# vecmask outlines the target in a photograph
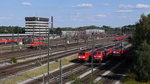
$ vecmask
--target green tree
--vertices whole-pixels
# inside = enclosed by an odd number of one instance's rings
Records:
[[[138,45],[138,50],[137,48],[135,56],[136,58],[134,64],[134,72],[137,76],[137,78],[139,81],[148,82],[146,81],[150,80],[150,55],[149,57],[150,53],[150,45],[145,42],[143,43],[139,46]]]
[[[7,33],[25,33],[25,29],[23,27],[15,26],[0,26],[0,33],[6,34]]]
[[[146,16],[144,15],[142,15],[140,20],[139,21],[136,25],[135,33],[134,34],[134,42],[133,42],[135,50],[135,59],[134,64],[133,71],[137,76],[136,78],[140,81],[148,82],[146,81],[150,80],[150,55],[149,57],[150,53],[150,38],[149,40],[150,34],[150,14]]]
[[[57,28],[55,31],[55,35],[56,34],[60,36],[62,35],[62,31],[61,28]]]
[[[150,44],[150,38],[149,40],[150,34],[150,14],[146,16],[144,15],[142,15],[140,20],[139,21],[136,25],[136,28],[134,36],[135,37],[134,41],[135,39],[134,44],[138,46],[139,45],[145,41],[149,44]]]

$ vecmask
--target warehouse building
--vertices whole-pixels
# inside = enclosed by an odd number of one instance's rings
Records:
[[[37,17],[25,17],[25,33],[27,34],[40,35],[38,34],[45,35],[48,33],[49,23],[49,18]]]
[[[89,34],[93,34],[91,33],[100,34],[104,34],[105,32],[105,30],[97,29],[88,29],[84,31],[86,32],[84,33]]]

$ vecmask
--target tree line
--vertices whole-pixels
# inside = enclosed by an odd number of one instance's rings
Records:
[[[134,55],[134,60],[133,65],[131,69],[131,73],[132,71],[135,75],[135,79],[139,81],[146,82],[150,81],[150,14],[146,15],[142,14],[140,20],[135,24],[135,28],[133,36],[134,37],[133,39]]]
[[[3,34],[18,33],[25,33],[25,31],[24,27],[14,26],[0,26],[0,33]]]
[[[135,27],[135,25],[128,25],[120,27],[113,27],[104,25],[102,26],[96,26],[92,25],[90,26],[76,27],[77,28],[69,27],[59,27],[51,29],[50,30],[50,34],[54,34],[61,35],[62,33],[62,31],[83,31],[87,29],[101,29],[106,31],[106,33],[114,34],[127,33],[131,33]],[[24,27],[14,26],[0,26],[0,32],[1,34],[14,33],[25,33],[25,28]]]

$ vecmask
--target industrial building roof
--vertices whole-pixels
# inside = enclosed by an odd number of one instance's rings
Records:
[[[18,36],[18,35],[21,36],[32,36],[34,34],[13,34],[15,35],[11,34],[0,34],[0,37],[5,37]]]

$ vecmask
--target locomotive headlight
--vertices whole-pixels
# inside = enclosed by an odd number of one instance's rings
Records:
[[[78,58],[86,58],[83,56],[78,56]]]
[[[96,57],[102,57],[100,56],[93,56]]]
[[[117,51],[113,51],[113,53],[120,53]]]

